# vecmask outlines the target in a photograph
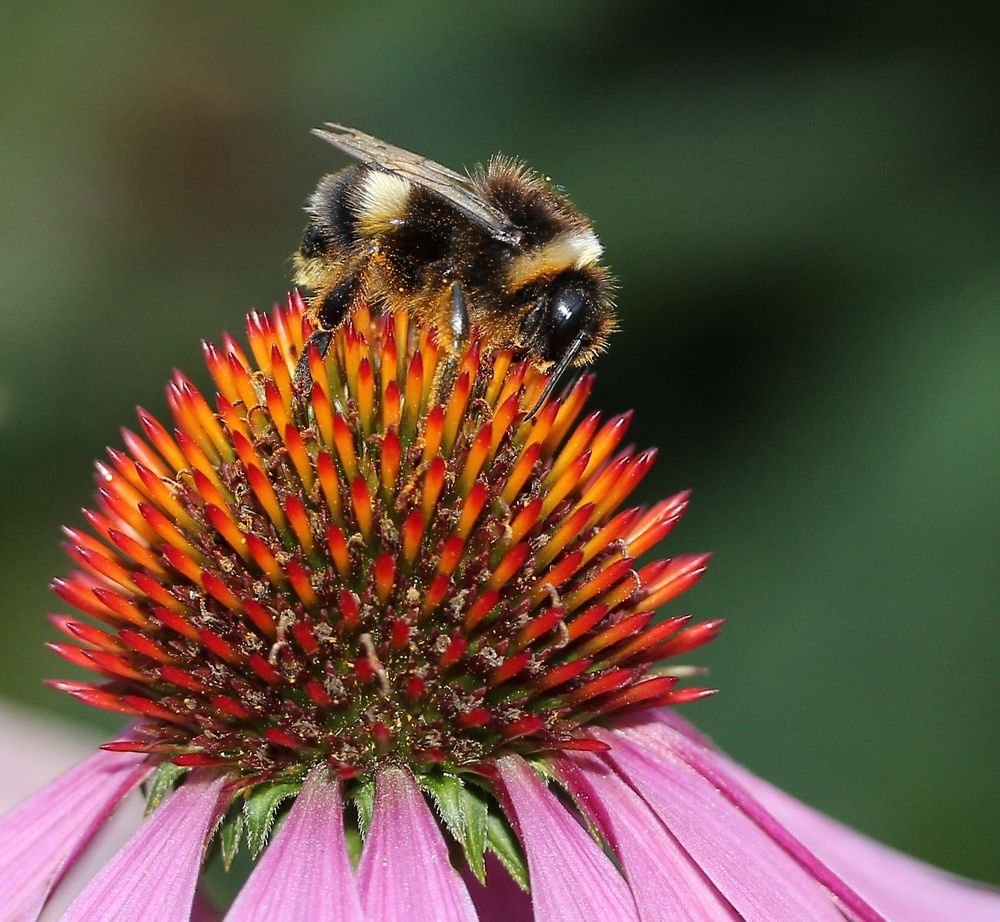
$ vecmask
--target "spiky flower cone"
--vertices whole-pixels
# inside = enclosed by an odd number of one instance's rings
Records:
[[[143,752],[185,767],[222,765],[241,786],[301,776],[323,761],[344,778],[368,777],[385,762],[401,763],[419,774],[441,769],[488,773],[490,760],[503,753],[606,749],[586,725],[626,710],[674,704],[704,695],[704,688],[675,689],[679,676],[655,664],[709,641],[721,622],[690,625],[684,615],[653,623],[655,610],[702,575],[706,555],[636,562],[671,530],[688,504],[684,493],[647,508],[618,509],[651,466],[655,453],[619,449],[631,415],[606,420],[595,412],[578,422],[594,379],[586,376],[527,418],[547,379],[506,352],[482,356],[474,338],[462,355],[445,405],[434,404],[432,383],[443,356],[430,332],[409,327],[407,313],[372,317],[364,306],[336,336],[325,360],[310,348],[311,395],[298,395],[292,378],[311,331],[298,296],[271,316],[252,314],[247,327],[254,365],[233,340],[203,347],[218,393],[216,410],[180,372],[167,388],[174,432],[140,409],[142,436],[124,430],[125,451],[109,450],[111,465],[98,463],[98,509],[85,513],[95,535],[67,528],[69,554],[81,569],[54,586],[61,597],[105,627],[57,615],[56,626],[84,645],[51,644],[64,658],[107,678],[98,685],[65,680],[51,683],[90,704],[138,717],[135,730],[109,748]]]

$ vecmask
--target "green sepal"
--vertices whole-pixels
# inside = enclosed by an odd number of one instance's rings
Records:
[[[360,784],[355,790],[353,794],[358,816],[358,829],[362,839],[366,836],[371,823],[374,807],[375,786],[373,781],[369,780]]]
[[[547,760],[543,757],[536,758],[528,757],[525,759],[531,767],[542,779],[547,785],[553,782],[558,782],[558,778],[553,771],[551,766]]]
[[[484,855],[486,844],[488,807],[484,795],[463,783],[459,777],[449,774],[419,776],[420,784],[431,796],[441,817],[452,836],[462,848],[469,867],[481,883],[485,883],[486,876]]]
[[[252,858],[256,858],[266,845],[278,810],[283,801],[298,794],[301,789],[301,783],[293,782],[272,782],[256,786],[243,803],[247,843]]]
[[[238,853],[243,837],[246,826],[244,815],[237,811],[230,814],[222,825],[219,834],[221,856],[225,870],[229,871]]]
[[[491,811],[487,818],[487,845],[511,876],[524,891],[530,892],[528,869],[525,858],[515,834],[505,817]]]
[[[148,790],[145,811],[147,816],[156,810],[167,796],[173,789],[180,778],[191,769],[176,765],[169,761],[159,764],[148,783]]]
[[[360,861],[362,850],[362,839],[358,829],[353,823],[348,822],[345,829],[345,843],[350,863],[353,868],[357,869]]]

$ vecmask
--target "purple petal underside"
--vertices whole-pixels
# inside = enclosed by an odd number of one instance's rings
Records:
[[[194,772],[145,823],[142,827],[86,888],[61,918],[59,922],[134,922],[147,919],[159,922],[189,922],[206,837],[219,815],[221,796],[225,778],[210,773]]]
[[[717,788],[675,754],[649,750],[621,734],[602,732],[600,737],[613,747],[605,757],[643,798],[685,850],[740,915],[750,922],[798,922],[802,920],[843,922],[843,916],[826,889],[764,831]]]
[[[43,789],[0,819],[0,892],[3,896],[4,918],[25,922],[33,922],[39,915],[50,893],[66,871],[125,796],[139,784],[148,771],[142,764],[144,755],[99,751],[63,774]]]
[[[679,922],[738,922],[740,917],[642,799],[606,762],[594,756],[581,754],[557,760],[557,772],[576,802],[610,844],[622,866],[643,922],[659,922],[664,919]]]
[[[287,818],[259,861],[226,917],[226,922],[267,922],[280,919],[284,922],[361,922],[363,917],[357,887],[347,854],[344,833],[342,796],[339,782],[328,780],[325,769],[316,769],[309,775]]]
[[[450,863],[447,847],[435,820],[412,776],[399,767],[388,767],[381,770],[377,778],[373,818],[365,840],[358,875],[362,906],[367,919],[383,922],[476,922],[476,913],[462,878]]]
[[[200,893],[196,892],[190,918],[190,922],[221,922],[223,916],[208,899]]]
[[[527,859],[536,922],[591,922],[595,920],[638,921],[639,917],[627,884],[609,859],[570,812],[548,789],[531,766],[520,757],[511,755],[500,758],[497,763],[501,785],[500,793],[504,807],[521,840]]]

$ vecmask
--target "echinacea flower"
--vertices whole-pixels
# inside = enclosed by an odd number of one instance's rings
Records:
[[[141,434],[123,431],[124,446],[98,467],[98,508],[85,513],[91,530],[66,529],[77,572],[54,583],[59,596],[85,615],[52,618],[71,641],[51,646],[101,679],[50,683],[89,704],[130,716],[123,733],[0,820],[0,919],[34,921],[65,873],[123,799],[143,785],[149,814],[131,840],[88,882],[61,918],[67,922],[200,919],[197,888],[205,860],[231,861],[245,847],[257,861],[226,920],[401,922],[657,920],[996,919],[997,894],[911,861],[832,822],[736,767],[670,709],[710,693],[681,683],[698,670],[674,662],[714,637],[722,623],[654,613],[701,576],[707,557],[686,555],[646,561],[688,506],[686,492],[645,508],[618,509],[650,467],[655,453],[620,448],[630,417],[581,416],[593,379],[585,376],[531,415],[546,378],[507,352],[481,355],[474,336],[459,356],[454,385],[441,405],[434,400],[442,355],[431,332],[412,328],[405,312],[373,317],[363,306],[337,334],[325,359],[310,348],[311,393],[298,392],[294,372],[311,333],[300,298],[270,316],[251,315],[248,326],[253,363],[232,339],[204,350],[218,394],[215,408],[179,373],[167,388],[174,432],[140,409]]]

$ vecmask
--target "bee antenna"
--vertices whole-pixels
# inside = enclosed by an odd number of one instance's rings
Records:
[[[525,417],[525,421],[530,421],[536,416],[551,394],[562,376],[570,366],[583,345],[584,335],[582,331],[576,336],[552,373],[541,394],[534,406]]]

